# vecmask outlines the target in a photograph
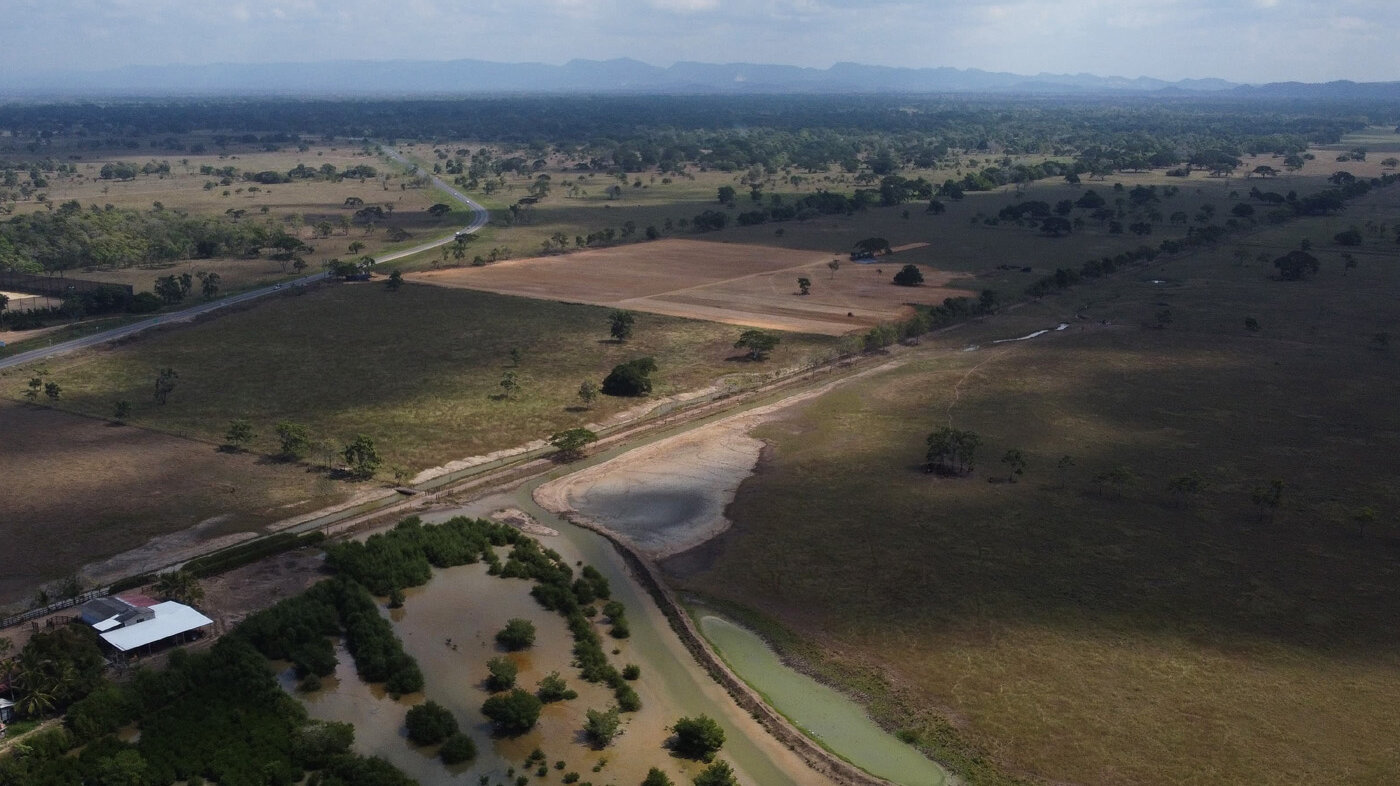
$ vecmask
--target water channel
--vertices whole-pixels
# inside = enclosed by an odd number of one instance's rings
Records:
[[[786,666],[778,655],[758,634],[708,610],[695,609],[701,632],[732,670],[763,695],[766,701],[806,733],[829,749],[866,771],[894,782],[911,786],[942,786],[949,780],[946,772],[935,763],[876,724],[859,704],[832,688]]]

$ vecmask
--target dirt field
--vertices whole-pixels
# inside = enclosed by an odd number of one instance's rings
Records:
[[[278,520],[321,508],[348,496],[348,488],[300,468],[266,463],[253,456],[220,453],[211,444],[182,439],[35,406],[0,401],[0,433],[5,447],[0,452],[0,533],[4,536],[6,565],[0,573],[0,607],[29,598],[40,585],[77,573],[91,581],[114,578],[179,559],[180,554],[213,540],[238,538]],[[108,560],[106,568],[92,564]]]
[[[934,304],[948,297],[972,293],[943,287],[953,276],[933,271],[926,272],[924,287],[895,287],[889,279],[902,263],[897,255],[858,265],[843,259],[836,272],[827,267],[834,255],[754,245],[671,239],[563,255],[506,261],[482,268],[462,268],[413,274],[415,281],[554,300],[585,303],[762,328],[836,335],[905,317],[908,303]],[[811,279],[811,294],[799,295],[798,277]]]

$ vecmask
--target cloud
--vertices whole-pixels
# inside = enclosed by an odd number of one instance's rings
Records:
[[[711,11],[717,9],[720,5],[719,0],[647,0],[647,5],[659,10],[682,13],[692,13],[704,11]]]

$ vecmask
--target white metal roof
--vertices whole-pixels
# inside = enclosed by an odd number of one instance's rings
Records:
[[[102,639],[123,652],[162,640],[166,638],[213,624],[212,620],[189,606],[173,602],[164,602],[151,607],[155,614],[153,619],[141,622],[100,634]]]
[[[100,632],[104,632],[120,626],[121,624],[117,616],[113,616],[113,617],[103,620],[92,625],[93,628]]]

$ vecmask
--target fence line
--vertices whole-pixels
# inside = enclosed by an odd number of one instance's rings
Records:
[[[8,628],[30,620],[39,618],[60,610],[81,604],[98,597],[106,597],[109,593],[109,589],[103,588],[88,591],[73,597],[53,603],[41,608],[34,609],[15,615],[0,620],[0,629]]]
[[[57,277],[24,273],[16,271],[0,271],[0,288],[60,299],[69,294],[79,294],[105,288],[116,288],[124,290],[128,296],[134,295],[134,288],[130,285],[75,278]]]

